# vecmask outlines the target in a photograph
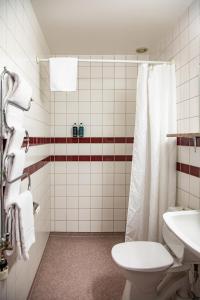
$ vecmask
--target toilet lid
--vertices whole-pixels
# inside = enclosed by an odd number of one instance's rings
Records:
[[[173,264],[173,258],[165,248],[162,244],[154,242],[136,241],[128,242],[122,243],[115,245],[112,249],[112,258],[119,266],[129,270],[141,271],[150,272],[160,271],[166,269]]]

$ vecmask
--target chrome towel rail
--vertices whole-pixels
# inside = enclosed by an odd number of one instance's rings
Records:
[[[4,151],[4,137],[5,130],[11,133],[11,137],[14,132],[14,128],[10,126],[7,122],[6,115],[8,106],[11,105],[23,111],[29,111],[31,106],[32,97],[29,102],[28,107],[24,107],[18,104],[13,102],[8,96],[4,96],[3,92],[5,75],[7,74],[9,76],[14,80],[13,75],[5,66],[3,70],[0,74],[0,169],[0,225],[0,244],[4,243],[6,233],[5,230],[5,221],[6,215],[4,207],[4,188],[6,183],[10,184],[16,182],[17,180],[21,180],[27,177],[28,179],[28,191],[31,187],[31,179],[29,174],[25,173],[11,180],[8,179],[6,166],[5,168],[6,159],[13,158],[14,156],[13,154],[7,155],[5,160],[4,158],[6,154]],[[27,154],[29,147],[29,135],[27,129],[25,132],[25,138],[26,146],[25,151]]]
[[[7,162],[10,158],[11,159],[13,160],[15,156],[14,153],[10,153],[12,154],[8,154],[5,159],[4,164],[4,174],[3,174],[5,182],[10,184],[15,182],[19,180],[21,180],[27,177],[28,177],[28,190],[32,189],[31,188],[31,181],[30,174],[26,173],[24,173],[21,175],[11,180],[8,180],[8,168],[7,170],[6,165],[9,163]]]
[[[31,98],[29,104],[27,108],[25,108],[22,106],[18,104],[13,102],[13,101],[8,98],[7,100],[8,104],[10,104],[24,111],[29,111],[31,106],[31,102],[34,100]],[[2,73],[1,74],[1,79],[4,79],[4,77],[7,73],[12,79],[14,79],[12,73],[10,71],[9,72],[5,66],[4,69]]]
[[[15,182],[19,180],[21,180],[27,177],[28,179],[28,190],[32,189],[31,188],[31,179],[30,174],[26,173],[23,173],[23,174],[19,176],[12,180],[8,180],[6,174],[4,177],[6,182],[10,184]]]

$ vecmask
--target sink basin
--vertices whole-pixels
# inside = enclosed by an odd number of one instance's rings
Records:
[[[187,211],[182,211],[168,212],[163,214],[163,217],[165,224],[172,233],[183,243],[185,247],[190,253],[190,254],[194,254],[196,258],[200,259],[200,210],[189,210]]]

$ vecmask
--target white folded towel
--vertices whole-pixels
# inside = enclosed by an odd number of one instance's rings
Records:
[[[2,84],[3,86],[2,92],[3,94],[4,104],[7,99],[9,95],[12,91],[13,85],[13,81],[9,74],[5,74],[4,79]]]
[[[50,85],[51,91],[76,91],[77,81],[77,68],[78,60],[77,58],[69,57],[54,57],[50,58]]]
[[[32,89],[28,82],[23,78],[24,77],[13,72],[10,74],[13,76],[7,76],[7,82],[8,88],[7,86],[8,92],[6,99],[7,99],[15,104],[17,104],[23,108],[26,109],[28,108],[31,100],[32,94]]]
[[[9,104],[9,105],[6,106],[6,121],[7,123],[10,128],[15,127],[23,127],[23,111],[14,106]],[[3,83],[3,92],[4,106],[9,99],[8,99],[10,94],[12,94],[13,86],[13,82],[14,82],[10,75],[6,74]],[[8,138],[9,136],[9,129],[8,131],[5,125],[3,125],[3,136],[4,138]]]
[[[22,146],[25,135],[25,129],[20,127],[18,128],[14,128],[14,130],[13,132],[8,134],[8,135],[4,152],[5,153],[9,154],[12,153],[17,150],[20,150]]]
[[[6,120],[9,127],[12,128],[12,127],[17,128],[23,127],[24,114],[23,111],[16,107],[11,105],[8,105],[6,111]]]
[[[11,181],[16,178],[22,175],[23,173],[25,162],[25,153],[24,149],[20,149],[20,150],[13,151],[14,157],[7,160],[5,161],[7,162],[5,167],[7,171],[6,172],[8,181]],[[8,183],[6,184],[4,200],[5,204],[5,209],[9,208],[10,206],[10,200],[19,195],[20,191],[20,188],[21,180],[18,180],[12,183]]]
[[[32,195],[30,191],[26,191],[15,197],[10,200],[10,208],[9,223],[8,228],[11,235],[10,239],[13,249],[17,249],[17,253],[19,258],[23,258],[25,260],[29,260],[29,254],[28,252],[30,248],[35,241],[35,229],[34,225],[33,204],[33,200]],[[11,255],[14,251],[7,251],[7,255]]]

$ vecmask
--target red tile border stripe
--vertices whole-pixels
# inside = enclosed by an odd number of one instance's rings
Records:
[[[53,155],[45,158],[29,166],[24,169],[24,173],[29,173],[27,174],[31,175],[43,167],[50,162],[63,161],[92,161],[92,162],[99,161],[132,161],[132,156],[130,155],[86,155],[82,156],[74,155],[57,155],[53,156]],[[200,167],[193,166],[177,162],[176,166],[176,170],[180,172],[200,178]]]
[[[81,138],[65,137],[31,137],[30,136],[29,141],[30,146],[33,146],[47,144],[51,144],[55,143],[57,144],[70,143],[68,144],[75,143],[133,143],[135,138],[131,137],[85,137]],[[194,146],[194,140],[191,138],[182,137],[178,137],[177,140],[177,145],[180,146]],[[200,148],[200,137],[196,137],[196,146]],[[23,146],[27,145],[26,144],[25,140],[24,138]]]
[[[176,169],[177,171],[190,175],[200,178],[200,167],[192,166],[190,165],[177,162]]]
[[[50,156],[50,161],[132,161],[132,155],[73,155],[54,155]]]
[[[48,163],[50,162],[50,156],[47,157],[29,166],[24,169],[24,173],[26,173],[30,175],[31,175],[43,167]]]
[[[134,138],[132,137],[85,137],[81,138],[65,137],[31,137],[30,136],[29,141],[30,146],[34,146],[46,144],[62,144],[69,143],[67,144],[76,143],[122,143],[132,143],[134,142]],[[26,139],[24,139],[23,146],[27,145],[26,144]]]
[[[180,146],[194,146],[194,140],[191,138],[182,137],[178,137],[177,140],[177,145]],[[200,147],[200,137],[196,137],[196,146],[199,147]]]

